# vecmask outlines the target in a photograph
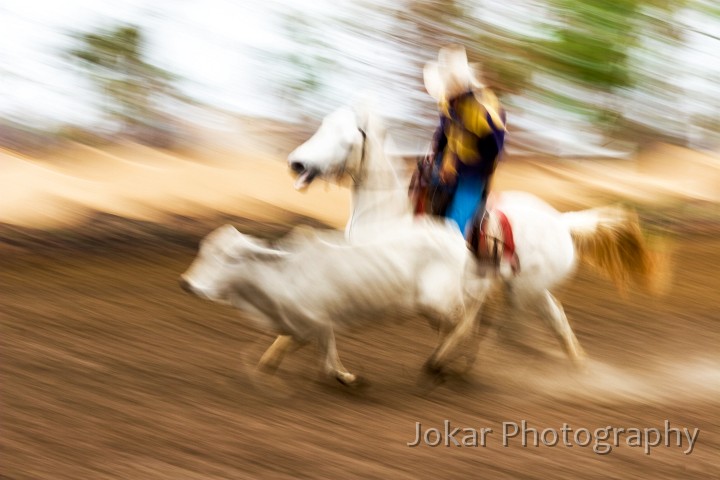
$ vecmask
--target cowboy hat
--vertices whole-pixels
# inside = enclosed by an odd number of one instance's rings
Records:
[[[423,69],[424,82],[427,92],[438,101],[447,100],[465,92],[485,86],[479,78],[480,66],[476,63],[468,63],[466,51],[462,45],[453,44],[443,47],[439,50],[437,62],[428,62]]]

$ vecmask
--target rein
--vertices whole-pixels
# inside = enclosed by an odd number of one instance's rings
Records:
[[[504,259],[510,264],[513,274],[518,274],[520,270],[520,262],[515,247],[515,243],[512,228],[505,214],[502,210],[495,208],[485,208],[479,222],[477,218],[472,222],[470,233],[466,239],[469,248],[481,262],[489,262],[495,269],[499,268],[501,260]],[[490,235],[487,229],[487,225],[490,215],[496,215],[500,228],[500,235]],[[498,244],[502,245],[502,252],[499,251]]]
[[[361,127],[357,127],[362,136],[363,140],[362,145],[361,156],[359,160],[358,165],[357,171],[359,175],[362,170],[363,165],[365,160],[367,139],[367,134],[365,130]],[[359,179],[355,177],[352,173],[348,173],[351,178],[355,184],[358,184]],[[342,171],[346,170],[345,166]]]
[[[398,187],[391,185],[375,186],[375,187],[362,183],[365,179],[368,173],[363,170],[365,166],[366,160],[367,147],[368,139],[366,131],[362,127],[357,127],[362,136],[363,140],[361,154],[360,158],[357,164],[357,169],[355,169],[355,174],[351,173],[347,168],[347,161],[344,165],[340,173],[341,175],[346,172],[348,173],[356,188],[361,188],[365,190],[385,191],[396,190]],[[387,170],[393,174],[396,173],[394,169]]]

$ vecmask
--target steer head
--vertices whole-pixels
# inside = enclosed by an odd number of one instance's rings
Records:
[[[239,232],[232,225],[225,225],[213,231],[201,240],[198,254],[186,272],[181,275],[179,281],[182,289],[197,296],[222,303],[229,303],[234,284],[252,261],[281,257],[286,253],[273,249],[262,240]]]

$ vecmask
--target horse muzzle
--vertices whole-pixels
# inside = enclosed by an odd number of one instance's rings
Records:
[[[294,186],[295,190],[303,190],[308,187],[317,176],[321,173],[319,169],[309,166],[302,162],[298,161],[292,161],[290,164],[290,168],[297,176]]]

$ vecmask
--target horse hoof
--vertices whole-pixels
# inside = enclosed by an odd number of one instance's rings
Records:
[[[583,357],[576,358],[572,360],[572,366],[575,372],[581,374],[585,374],[589,372],[589,368],[587,359],[583,355]]]

